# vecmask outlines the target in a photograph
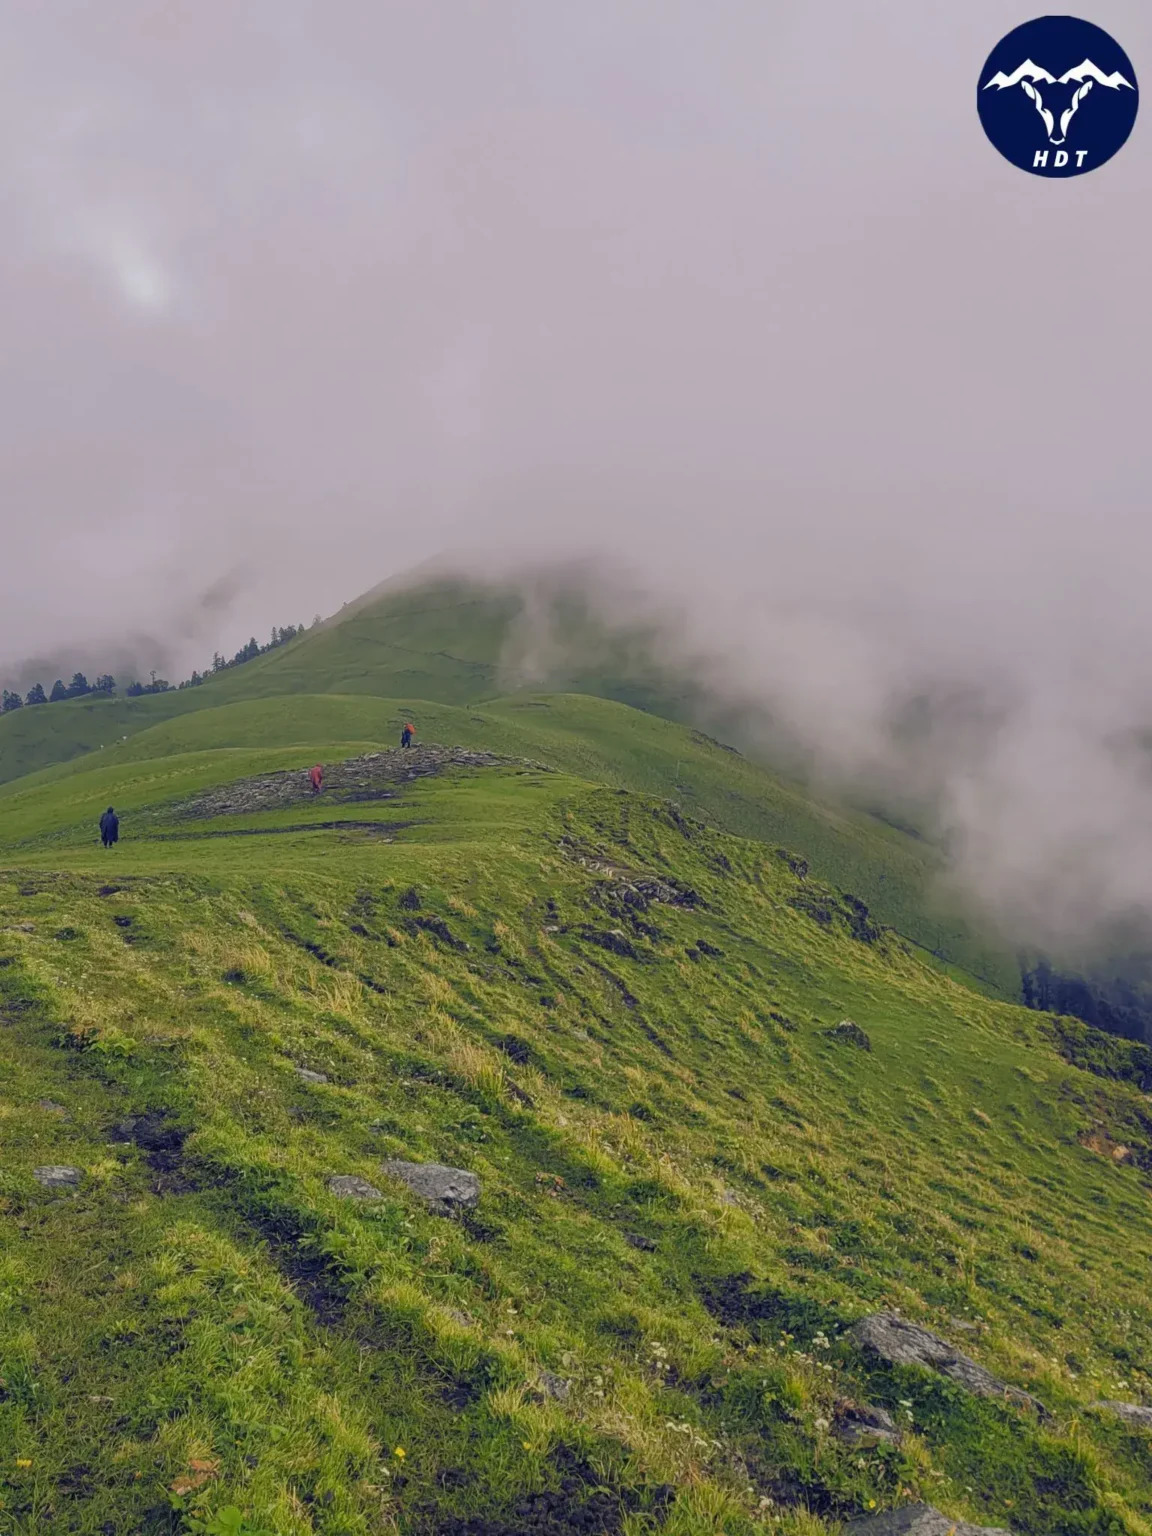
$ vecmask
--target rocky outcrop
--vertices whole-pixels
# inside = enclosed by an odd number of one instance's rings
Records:
[[[1136,1404],[1107,1400],[1100,1400],[1089,1405],[1095,1410],[1109,1413],[1121,1419],[1133,1427],[1152,1429],[1152,1407]]]
[[[979,1526],[947,1516],[928,1504],[918,1503],[849,1522],[846,1528],[846,1536],[1013,1536],[1006,1528]]]
[[[319,795],[313,795],[306,767],[243,779],[200,794],[178,807],[177,814],[184,817],[210,817],[250,814],[318,802],[356,803],[394,798],[402,784],[456,767],[480,768],[515,764],[546,772],[544,765],[485,752],[430,745],[371,753],[324,767],[323,789]]]
[[[436,1214],[450,1216],[477,1206],[480,1190],[479,1178],[471,1172],[433,1163],[420,1164],[397,1160],[390,1160],[384,1164],[384,1170],[389,1176],[402,1182]]]
[[[947,1376],[973,1395],[1004,1398],[1032,1408],[1042,1414],[1047,1412],[1036,1399],[1021,1389],[1009,1386],[983,1367],[928,1330],[891,1313],[878,1313],[867,1316],[854,1325],[850,1333],[862,1348],[892,1365],[923,1367]]]

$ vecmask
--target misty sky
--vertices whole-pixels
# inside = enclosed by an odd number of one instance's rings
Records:
[[[1041,821],[1050,834],[1099,775],[1111,735],[1152,699],[1148,398],[1152,129],[1145,114],[1119,156],[1098,173],[1059,183],[1023,175],[998,156],[978,127],[974,92],[985,55],[1030,13],[998,0],[830,0],[818,7],[768,0],[153,0],[11,8],[0,24],[0,251],[1,671],[73,644],[92,667],[129,636],[154,635],[175,675],[273,624],[329,612],[373,583],[447,548],[509,555],[589,546],[646,567],[655,586],[690,600],[693,626],[748,691],[784,692],[835,768],[872,758],[886,699],[922,673],[1001,684],[1029,726],[947,785],[951,815],[979,835],[967,858],[990,858],[1006,806],[1034,813],[1027,791],[1039,760],[1064,777]],[[1090,10],[1152,79],[1152,10],[1118,0]],[[1107,756],[1120,798],[1152,855],[1152,825],[1135,769]]]

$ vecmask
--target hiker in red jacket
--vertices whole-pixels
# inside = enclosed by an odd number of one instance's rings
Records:
[[[414,733],[414,728],[410,723],[406,723],[403,728],[401,739],[401,746],[406,749],[410,746]]]
[[[322,766],[316,764],[311,771],[310,778],[312,793],[316,794],[320,792],[322,788],[323,778],[323,771]]]

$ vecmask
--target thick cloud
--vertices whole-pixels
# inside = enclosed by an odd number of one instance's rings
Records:
[[[1020,15],[998,0],[946,7],[901,0],[802,8],[775,0],[458,0],[454,2],[110,0],[28,8],[8,20],[0,63],[0,313],[0,450],[6,508],[0,591],[0,663],[77,646],[92,669],[127,636],[153,635],[161,665],[188,668],[276,623],[301,621],[432,552],[469,547],[509,560],[593,549],[687,610],[679,629],[719,663],[714,684],[783,709],[830,774],[881,776],[932,798],[967,877],[1034,926],[1081,927],[1152,892],[1152,840],[1143,760],[1121,736],[1152,716],[1146,373],[1152,317],[1146,298],[1152,176],[1147,123],[1100,173],[1058,183],[1019,174],[983,140],[973,104],[983,58]],[[1152,15],[1134,0],[1118,0],[1093,18],[1114,31],[1140,70],[1152,56]],[[892,724],[928,688],[932,723],[911,748]]]

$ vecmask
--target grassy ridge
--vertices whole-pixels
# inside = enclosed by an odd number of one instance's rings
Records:
[[[258,699],[189,714],[160,724],[100,753],[0,789],[0,810],[13,836],[97,814],[110,798],[130,810],[135,800],[161,798],[152,764],[163,762],[162,774],[180,776],[171,793],[195,786],[194,754],[228,748],[235,753],[235,775],[257,771],[258,748],[300,748],[277,761],[303,763],[310,757],[343,757],[396,741],[402,721],[415,716],[422,736],[541,760],[589,780],[676,799],[685,809],[732,833],[801,850],[819,876],[860,895],[880,916],[934,955],[945,957],[1005,997],[1017,995],[1018,973],[1012,953],[986,940],[935,892],[943,869],[938,852],[931,846],[858,811],[824,805],[809,794],[688,727],[604,699],[567,695],[521,695],[462,708],[394,699],[303,695]]]
[[[1091,1399],[1148,1393],[1151,1127],[1139,1088],[1071,1065],[1075,1029],[960,987],[894,937],[859,936],[830,892],[758,843],[595,775],[615,706],[555,699],[547,710],[498,706],[472,722],[486,747],[565,762],[552,774],[512,768],[450,773],[353,809],[383,832],[306,829],[336,815],[331,802],[191,823],[173,803],[209,786],[313,756],[266,739],[221,750],[208,737],[233,725],[195,716],[118,749],[117,759],[6,792],[0,802],[0,1198],[0,1529],[15,1532],[414,1532],[816,1533],[845,1516],[923,1496],[950,1511],[1034,1536],[1149,1536],[1152,1464],[1141,1437],[1084,1411]],[[1050,1407],[1049,1421],[910,1371],[870,1368],[842,1335],[851,1319],[882,1305],[922,1319]],[[477,1172],[483,1191],[476,1215],[455,1223],[430,1214],[381,1172],[386,1157],[441,1161]],[[909,1430],[901,1451],[847,1449],[830,1431],[842,1398],[886,1404]],[[647,772],[691,737],[658,720],[618,779]],[[120,848],[94,847],[90,817],[115,786],[129,812]],[[695,900],[626,904],[617,871],[654,876]],[[354,746],[366,738],[349,701],[323,700],[324,728]],[[77,1192],[53,1196],[31,1178],[42,1163],[82,1168]],[[691,770],[722,792],[731,755],[703,742]],[[330,1194],[331,1174],[360,1174],[382,1193],[363,1205]],[[846,1015],[868,1031],[870,1053],[824,1033]],[[145,1115],[149,1133],[136,1143],[109,1138],[115,1123]]]

